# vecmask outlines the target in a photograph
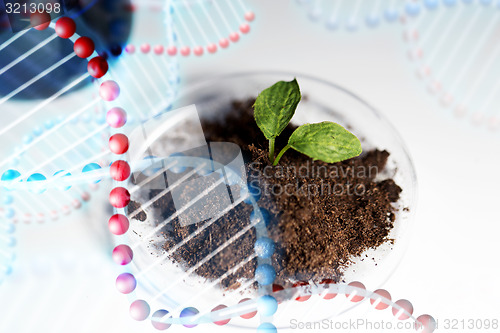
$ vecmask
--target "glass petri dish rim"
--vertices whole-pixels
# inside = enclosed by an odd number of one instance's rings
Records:
[[[400,135],[396,129],[385,116],[363,99],[353,92],[337,84],[324,79],[318,78],[311,75],[296,72],[276,71],[241,71],[215,76],[208,79],[202,79],[198,81],[185,82],[183,87],[181,87],[177,101],[182,100],[187,97],[188,102],[195,92],[202,92],[208,87],[217,87],[219,82],[234,80],[247,80],[254,79],[259,82],[259,78],[263,79],[271,77],[285,77],[296,76],[298,80],[303,79],[309,80],[329,87],[348,96],[360,104],[388,129],[391,131],[391,136],[396,140],[395,144],[400,148],[403,153],[403,157],[410,168],[407,175],[412,185],[407,194],[412,209],[409,215],[408,224],[405,228],[404,233],[409,234],[412,227],[416,208],[417,190],[417,178],[412,158]],[[381,284],[384,284],[390,277],[399,265],[399,263],[403,258],[408,242],[406,241],[398,247],[400,251],[399,260],[391,270]],[[357,302],[340,313],[345,313],[359,304]],[[232,324],[233,327],[243,327]],[[376,286],[367,286],[371,288]]]

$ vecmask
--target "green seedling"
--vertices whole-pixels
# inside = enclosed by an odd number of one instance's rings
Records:
[[[254,116],[258,126],[269,141],[269,157],[272,164],[276,166],[284,153],[291,148],[310,157],[315,160],[320,160],[329,163],[335,163],[355,157],[361,154],[362,150],[360,140],[353,134],[340,125],[332,122],[325,122],[303,125],[297,128],[288,139],[288,144],[275,156],[275,140],[283,131],[290,122],[301,99],[300,89],[296,79],[289,82],[281,81],[266,89],[259,94],[254,105]]]

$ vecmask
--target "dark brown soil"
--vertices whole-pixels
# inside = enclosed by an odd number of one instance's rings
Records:
[[[350,264],[353,257],[359,256],[368,248],[375,248],[388,241],[388,235],[395,221],[395,209],[392,204],[398,201],[401,189],[392,179],[376,180],[377,174],[384,171],[389,154],[385,151],[374,150],[363,153],[360,157],[339,163],[331,164],[313,160],[290,149],[283,157],[277,167],[271,167],[268,158],[267,141],[254,122],[252,106],[253,100],[232,103],[233,109],[223,121],[202,123],[207,141],[217,141],[234,142],[242,148],[247,165],[249,182],[260,189],[262,196],[258,203],[260,207],[266,208],[272,214],[272,220],[268,228],[271,237],[276,243],[276,252],[272,259],[277,272],[276,283],[287,285],[299,280],[320,281],[327,278],[341,281],[343,270]],[[250,205],[242,204],[203,231],[172,254],[171,259],[188,269],[201,261],[249,223]],[[254,229],[250,230],[196,270],[196,274],[209,279],[216,279],[252,254],[256,239]],[[204,222],[183,226],[175,219],[161,230],[165,240],[162,251],[167,251],[201,227]],[[253,278],[257,260],[252,260],[235,273],[222,280],[222,288],[237,288],[240,281]],[[163,221],[174,212],[172,197],[168,193],[153,205],[157,208],[161,208]],[[277,140],[276,145],[279,149],[285,145],[287,139],[295,127],[290,125]],[[136,218],[142,222],[147,218],[142,211]],[[131,211],[137,209],[138,203],[133,203]],[[154,197],[158,192],[151,190],[150,197]]]

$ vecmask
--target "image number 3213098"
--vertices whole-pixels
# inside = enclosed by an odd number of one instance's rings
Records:
[[[50,0],[0,0],[0,15],[6,15],[11,29],[14,33],[23,30],[31,28],[31,21],[30,17],[34,14],[41,13],[46,13],[51,20],[58,18],[77,6],[77,2],[73,0],[66,1],[62,0],[48,1]]]
[[[13,2],[5,2],[5,10],[7,14],[33,14],[41,12],[44,12],[49,14],[53,13],[58,14],[62,13],[62,7],[60,3],[39,3],[33,2],[29,3],[23,2],[25,3]]]

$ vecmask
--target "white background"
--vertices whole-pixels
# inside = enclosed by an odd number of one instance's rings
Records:
[[[415,68],[408,58],[402,25],[396,23],[373,30],[366,29],[355,33],[327,31],[324,27],[311,22],[302,8],[293,1],[279,0],[251,0],[250,5],[257,14],[251,33],[231,48],[214,56],[185,60],[181,63],[185,81],[243,70],[278,70],[307,73],[339,84],[356,93],[388,117],[402,135],[414,160],[419,182],[419,197],[414,235],[403,262],[384,287],[395,297],[411,300],[417,314],[429,313],[438,319],[500,318],[500,289],[498,285],[500,270],[498,242],[500,220],[498,210],[500,203],[500,163],[499,136],[484,129],[477,129],[465,121],[456,119],[427,92],[415,74]],[[114,289],[116,272],[109,255],[112,248],[106,235],[106,222],[92,218],[96,210],[102,210],[106,202],[93,200],[79,215],[74,214],[64,220],[40,225],[19,228],[15,272],[0,288],[0,332],[154,332],[149,322],[134,322],[128,315],[128,300]],[[367,306],[359,311],[354,311],[345,317],[358,318],[367,314],[373,319],[391,317],[369,311]],[[211,325],[191,330],[203,332],[219,329]],[[186,329],[172,327],[167,331],[181,331]]]

